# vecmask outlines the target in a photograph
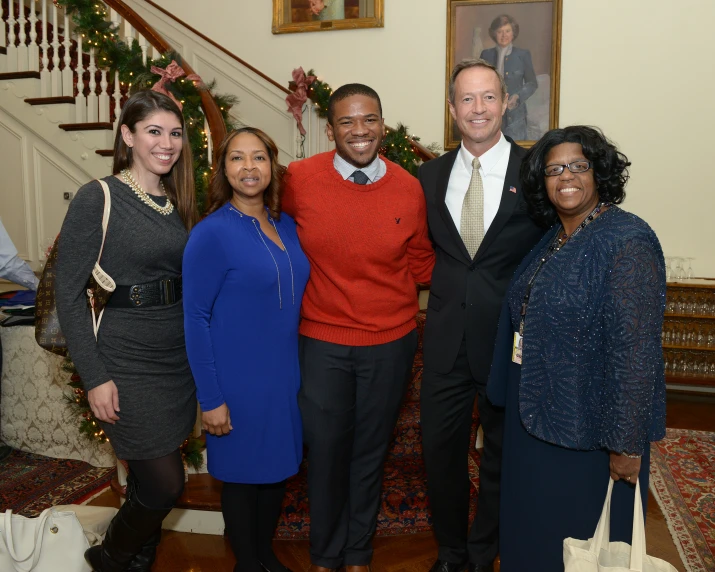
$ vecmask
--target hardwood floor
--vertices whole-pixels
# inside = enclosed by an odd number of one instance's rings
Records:
[[[228,544],[224,537],[166,531],[160,546],[154,572],[232,572],[235,561]],[[372,569],[376,572],[427,572],[436,558],[437,546],[431,532],[411,535],[375,538],[374,543],[375,550]],[[667,427],[715,431],[715,396],[696,396],[670,392],[668,396]],[[646,533],[648,553],[670,562],[681,572],[685,571],[662,514],[654,498],[649,494]],[[295,572],[307,570],[310,564],[308,552],[308,541],[278,540],[274,542],[276,553],[284,564]],[[118,497],[112,490],[95,499],[92,503],[107,506],[118,506]]]

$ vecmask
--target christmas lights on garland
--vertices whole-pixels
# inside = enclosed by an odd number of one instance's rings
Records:
[[[407,127],[399,122],[396,129],[387,129],[379,152],[388,159],[401,166],[412,174],[416,175],[420,160],[413,147],[412,142],[420,141],[419,137],[409,135]],[[317,78],[316,73],[312,69],[304,76],[316,78],[307,86],[307,97],[315,106],[319,117],[326,118],[328,113],[328,103],[333,90],[327,83]],[[295,92],[298,86],[292,80],[289,84],[289,89]]]
[[[122,94],[131,93],[139,89],[149,89],[161,78],[150,71],[152,66],[166,68],[173,60],[182,65],[182,57],[174,52],[169,52],[154,60],[147,57],[146,65],[142,60],[142,50],[136,38],[129,44],[120,38],[118,27],[107,19],[108,15],[105,5],[95,0],[56,0],[56,4],[64,9],[76,26],[76,30],[82,37],[82,49],[88,53],[93,48],[98,67],[118,71]],[[201,108],[201,91],[205,90],[209,92],[218,106],[228,131],[235,125],[228,112],[239,100],[234,96],[214,93],[215,81],[206,84],[185,78],[181,78],[165,86],[183,106],[182,112],[188,127],[188,136],[193,157],[196,193],[200,212],[204,209],[211,169],[208,153],[208,135],[205,130],[205,117]],[[113,72],[108,79],[113,80]]]
[[[61,365],[61,369],[71,375],[68,385],[72,389],[71,393],[65,395],[68,405],[80,420],[79,425],[80,434],[89,441],[93,443],[103,444],[109,442],[108,438],[92,413],[81,379],[71,359],[67,356]],[[198,471],[203,465],[203,456],[202,452],[205,446],[201,439],[191,436],[185,440],[181,447],[182,457],[186,465]]]

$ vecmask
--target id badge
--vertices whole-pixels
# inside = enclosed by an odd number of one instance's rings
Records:
[[[522,364],[522,352],[523,338],[518,332],[514,332],[514,336],[512,356],[512,362],[518,364]]]

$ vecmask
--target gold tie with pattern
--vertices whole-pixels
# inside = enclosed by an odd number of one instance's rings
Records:
[[[460,222],[460,234],[471,258],[473,259],[484,237],[484,193],[482,177],[479,172],[480,163],[478,158],[474,158],[472,162],[473,169],[469,187],[463,201]]]

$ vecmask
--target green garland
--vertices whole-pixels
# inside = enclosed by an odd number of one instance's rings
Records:
[[[63,7],[74,23],[83,40],[83,50],[88,52],[93,47],[98,67],[107,68],[112,72],[118,71],[123,94],[126,90],[131,93],[139,89],[151,88],[160,77],[150,71],[152,66],[164,68],[174,59],[181,67],[183,61],[180,55],[174,52],[165,53],[160,58],[152,60],[148,57],[146,65],[142,61],[142,51],[136,38],[129,45],[119,37],[117,26],[107,20],[108,15],[104,4],[93,0],[57,0],[57,5]],[[230,130],[234,125],[229,113],[230,108],[238,102],[238,98],[230,95],[221,95],[214,93],[215,81],[199,87],[192,81],[181,78],[165,86],[182,103],[194,165],[196,193],[200,212],[204,210],[211,168],[208,153],[208,136],[204,129],[205,117],[201,108],[201,90],[207,90],[215,100],[222,114],[226,127]],[[109,78],[113,82],[113,72]]]
[[[80,420],[79,425],[79,431],[82,437],[92,443],[102,444],[108,442],[108,438],[92,413],[81,379],[70,357],[66,357],[61,365],[61,370],[71,374],[69,385],[73,392],[64,395],[69,407],[77,416]],[[203,465],[203,456],[202,451],[206,445],[202,439],[191,436],[181,446],[182,457],[186,465],[198,471]]]
[[[419,136],[409,136],[407,127],[399,122],[396,129],[387,129],[385,137],[381,143],[380,153],[388,159],[402,167],[412,174],[416,175],[420,160],[411,143],[420,140]],[[307,88],[307,97],[315,106],[319,117],[327,119],[329,100],[333,90],[327,83],[318,79],[315,70],[311,69],[304,75],[317,77]],[[293,92],[298,87],[291,81],[288,88]]]

